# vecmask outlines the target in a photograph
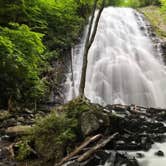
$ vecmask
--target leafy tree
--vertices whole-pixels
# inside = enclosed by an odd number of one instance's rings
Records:
[[[48,65],[48,56],[53,58],[54,57],[64,56],[70,52],[70,48],[77,42],[81,32],[86,22],[92,6],[93,4],[93,0],[20,0],[0,0],[0,73],[0,105],[7,105],[7,101],[10,99],[18,101],[32,101],[44,94],[45,85],[41,77],[41,70],[44,64]],[[101,0],[99,0],[98,6],[100,6]]]
[[[17,22],[20,24],[25,24],[32,28],[35,31],[45,34],[44,41],[47,46],[50,50],[56,50],[62,54],[65,46],[65,49],[69,48],[71,44],[76,41],[81,30],[85,22],[85,18],[90,11],[90,7],[91,1],[83,0],[78,1],[76,0],[46,0],[48,1],[42,0],[16,0],[12,1],[0,0],[0,24],[7,27],[9,22]]]
[[[114,2],[112,3],[117,6],[121,6],[134,7],[134,8],[146,6],[151,5],[159,5],[160,4],[159,0],[120,0],[114,1],[114,0],[110,2]]]
[[[103,0],[102,1],[102,2],[96,17],[95,19],[95,13],[97,6],[97,4],[98,0],[94,0],[94,6],[93,4],[92,14],[89,25],[88,30],[87,36],[86,38],[84,51],[83,60],[82,70],[81,79],[79,90],[79,93],[80,97],[84,97],[85,82],[86,78],[86,74],[88,59],[88,53],[91,46],[94,40],[96,34],[99,21],[100,17],[105,6],[105,2],[107,1]],[[92,28],[93,24],[94,22],[94,28]]]
[[[166,0],[160,0],[161,4],[161,7],[164,12],[166,11]]]
[[[18,24],[11,24],[12,29],[0,27],[0,93],[0,100],[2,105],[7,105],[7,100],[11,97],[15,100],[27,100],[31,101],[44,93],[44,85],[42,81],[41,81],[39,77],[44,60],[42,54],[44,51],[44,47],[41,41],[43,35],[35,32],[31,31],[28,26],[24,25],[19,26]]]

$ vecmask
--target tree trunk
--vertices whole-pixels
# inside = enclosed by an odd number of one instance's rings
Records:
[[[93,7],[92,14],[90,21],[89,28],[88,27],[88,32],[85,44],[83,59],[82,72],[81,76],[81,80],[80,84],[79,91],[81,97],[84,97],[84,93],[86,77],[86,73],[88,60],[88,53],[91,46],[94,40],[96,34],[99,21],[100,17],[105,5],[105,0],[103,0],[100,8],[97,15],[96,20],[94,20],[96,8],[97,8],[97,4],[98,0],[95,0],[94,3]],[[93,22],[94,24],[94,29],[93,26]]]
[[[12,112],[13,108],[12,96],[10,96],[8,100],[8,112]]]
[[[54,166],[60,166],[69,160],[74,156],[75,156],[79,153],[80,153],[81,150],[84,150],[82,149],[88,146],[86,145],[90,145],[89,144],[96,141],[102,137],[102,135],[100,134],[98,134],[86,140],[72,152],[67,156],[64,158],[63,158],[61,162]]]
[[[75,90],[75,85],[74,78],[73,65],[73,56],[72,58],[73,54],[73,47],[71,50],[70,60],[71,66],[71,77],[73,90],[72,91],[72,95],[73,93],[72,98],[76,97]]]
[[[86,152],[76,160],[79,162],[82,162],[86,160],[91,157],[94,153],[100,149],[102,149],[104,147],[112,140],[118,135],[118,133],[114,133],[113,135],[108,137],[104,139],[104,138],[96,145]]]

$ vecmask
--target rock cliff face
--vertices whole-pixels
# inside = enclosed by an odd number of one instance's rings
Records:
[[[155,56],[158,56],[159,58],[163,58],[165,63],[166,63],[166,38],[163,38],[159,37],[155,31],[154,27],[153,26],[149,21],[144,15],[145,14],[140,15],[142,16],[142,19],[144,22],[145,23],[144,26],[140,26],[140,28],[145,34],[147,36],[151,39],[154,45],[153,46],[155,50],[156,48],[159,52],[159,54]],[[140,24],[141,20],[139,18],[138,20],[138,24]],[[136,15],[138,18],[137,14]],[[146,26],[146,30],[145,28]]]
[[[154,44],[154,48],[158,48],[156,49],[160,50],[160,56],[164,58],[164,62],[166,63],[166,24],[165,17],[166,15],[163,13],[162,13],[160,8],[155,6],[148,6],[144,8],[140,8],[139,10],[142,14],[142,19],[145,21],[145,25],[148,27],[148,31],[146,32],[145,33],[150,37]],[[144,27],[142,27],[140,28],[144,31],[145,30]]]

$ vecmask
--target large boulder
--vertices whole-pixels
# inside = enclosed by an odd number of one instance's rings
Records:
[[[107,127],[111,124],[110,123],[109,115],[101,111],[102,112],[98,111],[88,111],[83,113],[82,112],[81,118],[81,122],[80,120],[81,126],[81,130],[83,135],[85,136],[90,135],[99,130],[100,128]]]

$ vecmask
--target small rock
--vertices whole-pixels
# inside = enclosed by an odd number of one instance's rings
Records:
[[[155,153],[156,156],[160,156],[160,157],[164,156],[164,152],[160,150],[156,152]]]
[[[9,140],[10,139],[8,135],[2,135],[1,138],[0,136],[1,140]]]
[[[145,30],[145,27],[141,26],[140,28],[141,30]]]
[[[25,120],[24,117],[19,117],[18,116],[17,121],[22,122],[26,121]]]
[[[96,157],[97,155],[99,157],[101,161],[100,160],[100,164],[104,165],[107,159],[108,159],[110,155],[111,154],[103,150],[99,151],[96,153]]]
[[[10,156],[10,152],[5,148],[1,148],[0,151],[0,160],[4,160],[5,159],[9,156]]]
[[[25,108],[25,112],[29,114],[32,114],[33,112],[33,111],[27,108]]]
[[[144,154],[142,153],[136,153],[136,157],[139,158],[143,158],[144,156]]]
[[[17,122],[16,125],[19,126],[23,124],[21,122]]]
[[[7,123],[7,125],[8,127],[17,125],[17,120],[15,118],[11,118],[6,121]]]
[[[125,144],[125,141],[121,140],[119,140],[115,142],[117,143],[115,144]]]

